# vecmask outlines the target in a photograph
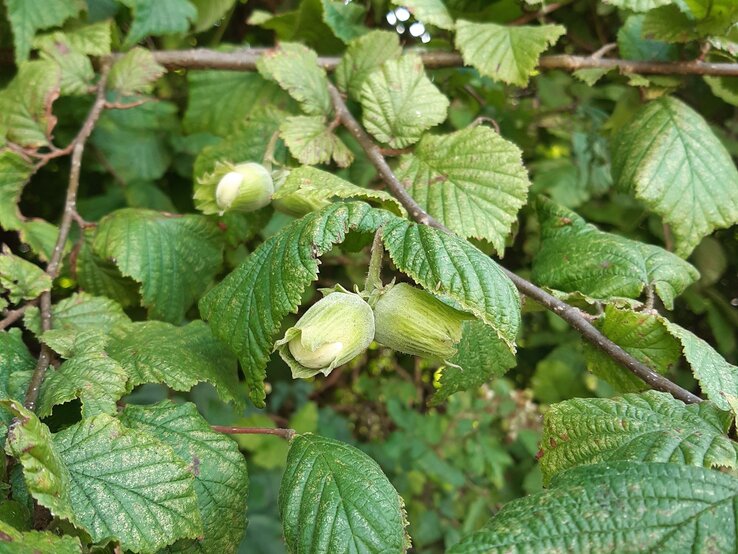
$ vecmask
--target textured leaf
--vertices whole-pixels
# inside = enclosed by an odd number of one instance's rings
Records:
[[[678,49],[673,45],[664,42],[645,39],[642,31],[644,15],[630,15],[618,32],[617,37],[618,48],[621,55],[626,59],[652,61],[668,61],[678,59]]]
[[[644,12],[666,5],[672,4],[675,0],[605,0],[606,3],[625,9],[637,12]]]
[[[60,536],[50,531],[20,531],[0,520],[0,551],[16,554],[82,554],[83,550],[79,538],[71,536]]]
[[[466,241],[455,236],[427,226],[396,218],[386,223],[383,229],[383,241],[395,266],[433,294],[458,304],[458,308],[474,315],[492,328],[511,351],[515,351],[515,340],[520,323],[520,300],[516,289],[500,267],[490,258]]]
[[[446,135],[426,135],[412,153],[402,157],[397,175],[414,199],[430,214],[459,235],[468,238],[486,239],[493,244],[499,254],[504,251],[506,237],[509,233],[520,209],[525,204],[530,183],[523,165],[520,150],[488,127],[477,126]]]
[[[141,283],[142,304],[148,308],[151,317],[177,323],[181,322],[187,310],[211,282],[221,265],[222,247],[219,230],[214,223],[202,216],[193,215],[171,216],[149,210],[129,208],[116,211],[100,221],[94,241],[94,250],[102,257],[113,260],[123,274]]]
[[[54,329],[60,329],[68,331],[98,330],[102,332],[107,332],[117,325],[131,321],[119,304],[108,298],[91,295],[83,292],[79,292],[52,305],[51,313]],[[38,307],[30,307],[24,315],[24,325],[37,336],[41,334],[41,325]]]
[[[9,380],[11,373],[30,370],[34,369],[36,362],[29,352],[24,343],[20,329],[12,328],[7,331],[0,332],[0,398],[6,399],[11,397],[9,389]]]
[[[30,2],[26,0],[6,0],[7,14],[13,33],[14,54],[16,65],[28,59],[33,38],[37,31],[61,25],[66,20],[77,15],[85,4],[77,0],[35,0]]]
[[[533,262],[533,280],[537,283],[567,292],[579,291],[591,297],[605,300],[616,297],[638,298],[646,287],[651,288],[661,299],[668,309],[672,309],[674,299],[700,277],[696,269],[673,254],[661,248],[600,231],[573,212],[539,196],[537,206],[541,229],[541,248]]]
[[[41,293],[51,289],[52,281],[49,275],[44,272],[40,267],[19,257],[12,254],[7,246],[3,246],[2,253],[0,253],[0,290],[6,288],[9,300],[13,303],[18,303],[22,300],[37,298]]]
[[[66,45],[70,48],[83,54],[95,56],[104,56],[110,54],[111,50],[112,33],[111,20],[107,20],[62,31],[55,31],[37,36],[34,40],[34,47],[39,48],[49,44],[58,43],[62,43]]]
[[[604,318],[598,321],[597,326],[602,333],[637,359],[658,373],[665,374],[677,361],[681,354],[680,344],[669,333],[664,323],[664,319],[652,313],[620,309],[608,304],[605,308]],[[590,345],[585,345],[585,352],[588,370],[604,379],[621,392],[636,392],[649,389],[648,385],[629,371],[616,363],[607,355]]]
[[[396,60],[390,59],[386,61],[366,78],[361,88],[361,103],[363,110],[363,122],[366,129],[378,140],[394,148],[402,148],[413,144],[419,140],[424,131],[443,122],[446,118],[449,101],[430,80],[426,75],[420,57],[409,53]]]
[[[414,18],[426,24],[429,24],[443,29],[450,30],[454,30],[454,23],[442,0],[393,0],[391,4],[407,8]]]
[[[6,230],[18,230],[22,225],[21,216],[17,206],[24,186],[32,174],[32,166],[18,154],[8,150],[1,150],[0,155],[0,227]]]
[[[363,36],[351,41],[336,70],[336,80],[340,89],[348,92],[351,98],[355,100],[360,100],[362,86],[371,73],[382,66],[387,60],[400,58],[402,51],[397,33],[379,30],[373,30]]]
[[[526,26],[508,26],[491,23],[476,23],[458,19],[456,23],[456,47],[461,51],[465,64],[474,66],[481,74],[503,82],[520,86],[526,86],[530,76],[537,65],[540,54],[555,43],[565,32],[565,27],[558,25]]]
[[[223,400],[240,404],[237,373],[235,360],[225,346],[214,338],[207,325],[198,320],[181,327],[158,321],[138,322],[119,326],[112,331],[110,343],[107,348],[109,356],[122,365],[128,373],[131,386],[147,383],[164,383],[173,390],[188,391],[199,382],[210,382]]]
[[[725,522],[731,522],[738,503],[738,479],[714,470],[674,464],[626,462],[615,462],[608,464],[589,465],[570,470],[554,479],[551,489],[509,503],[481,530],[469,536],[449,550],[449,554],[521,552],[616,552],[620,553],[733,552],[738,546],[735,529]]]
[[[332,30],[334,35],[347,44],[351,40],[364,34],[369,30],[363,23],[366,16],[366,8],[360,4],[354,3],[346,3],[340,0],[322,0],[323,12],[323,20],[328,27]]]
[[[345,238],[347,231],[373,232],[389,217],[388,213],[374,210],[360,202],[331,205],[291,223],[261,244],[248,258],[202,298],[199,305],[203,318],[208,320],[215,336],[226,343],[239,358],[244,371],[251,401],[259,407],[264,406],[265,391],[264,387],[265,369],[283,319],[289,313],[296,312],[306,287],[317,278],[319,257]]]
[[[190,540],[177,542],[172,549],[177,552],[186,551],[223,553],[234,552],[244,533],[246,522],[245,512],[249,481],[246,462],[236,443],[227,436],[213,431],[191,403],[176,405],[169,400],[152,406],[142,407],[128,405],[121,415],[122,422],[130,428],[148,433],[169,446],[188,464],[195,476],[194,485],[204,529],[204,539],[194,541]]]
[[[632,120],[617,133],[613,142],[612,167],[614,180],[621,189],[631,191],[670,226],[676,239],[676,253],[685,258],[703,238],[717,228],[728,227],[738,222],[738,172],[729,154],[701,116],[684,103],[672,97],[663,97],[648,103],[634,115]]]
[[[234,6],[236,0],[191,0],[192,4],[197,8],[197,18],[194,27],[194,32],[201,32],[208,29],[220,21]]]
[[[126,53],[115,62],[111,68],[108,80],[108,87],[124,95],[131,95],[135,93],[147,93],[151,91],[153,82],[159,78],[166,72],[165,68],[156,62],[152,53],[148,49],[136,47]]]
[[[279,495],[279,507],[287,545],[291,552],[328,552],[339,554],[354,552],[405,552],[407,546],[404,528],[406,524],[402,500],[377,464],[360,450],[338,441],[311,434],[306,434],[293,438]]]
[[[21,241],[27,244],[35,255],[42,261],[47,262],[50,258],[56,243],[59,233],[59,227],[40,218],[31,218],[23,223],[19,231]],[[63,247],[65,256],[71,249],[71,243],[68,239]]]
[[[269,51],[259,58],[257,65],[259,71],[265,78],[275,81],[293,97],[298,102],[305,113],[312,115],[328,115],[332,110],[331,100],[328,91],[328,82],[325,70],[318,65],[318,58],[316,53],[303,45],[295,43],[281,43],[278,49]]]
[[[129,48],[147,36],[157,36],[169,34],[180,34],[186,32],[197,17],[197,9],[187,0],[119,0],[125,5],[132,9],[133,15],[132,22],[124,43],[124,48]]]
[[[678,6],[669,4],[653,10],[645,14],[642,30],[643,36],[652,39],[673,43],[686,43],[700,38],[700,33],[696,30],[697,25],[695,20]]]
[[[709,467],[726,467],[735,468],[738,464],[738,444],[730,440],[726,435],[731,425],[731,416],[707,402],[687,406],[664,392],[649,391],[642,394],[629,394],[612,399],[574,399],[553,405],[544,418],[544,434],[541,441],[543,453],[540,463],[546,481],[558,472],[580,465],[621,460],[625,461],[666,462]]]
[[[300,162],[307,165],[326,164],[333,160],[341,167],[347,167],[353,160],[353,154],[339,138],[327,126],[323,116],[293,116],[285,119],[280,126],[280,134],[294,157]]]

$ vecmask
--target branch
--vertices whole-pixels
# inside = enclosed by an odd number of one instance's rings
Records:
[[[248,427],[233,427],[229,426],[211,425],[212,430],[226,434],[251,434],[274,435],[279,436],[289,441],[295,436],[296,432],[294,429],[284,428],[270,428]]]
[[[5,316],[0,322],[0,332],[14,323],[22,317],[28,308],[37,304],[38,300],[37,299],[31,301],[16,309],[11,310],[7,311]]]
[[[698,403],[702,399],[657,373],[635,358],[605,336],[587,320],[585,316],[576,308],[571,306],[509,270],[502,268],[521,293],[553,312],[563,319],[581,334],[583,338],[644,381],[654,389],[669,393],[686,403]],[[450,233],[450,230],[432,217],[410,196],[394,174],[376,145],[347,108],[346,104],[339,92],[333,85],[329,85],[329,89],[336,113],[346,128],[360,144],[386,184],[391,193],[402,203],[412,217],[418,222]]]

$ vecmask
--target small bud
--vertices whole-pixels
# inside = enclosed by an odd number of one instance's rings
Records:
[[[270,172],[260,164],[251,162],[236,165],[230,164],[217,163],[214,171],[198,179],[194,197],[197,208],[206,213],[218,213],[222,215],[227,211],[251,212],[268,205],[274,192],[274,185]]]
[[[389,288],[386,292],[379,297],[374,308],[376,331],[375,337],[378,343],[403,353],[445,361],[451,358],[456,352],[456,346],[461,339],[463,321],[473,318],[470,315],[452,308],[425,291],[405,283],[400,283]]]
[[[359,295],[347,292],[332,292],[309,308],[294,327],[287,330],[284,337],[275,344],[281,356],[290,367],[294,378],[308,378],[320,373],[327,375],[335,368],[348,362],[366,350],[374,338],[375,328],[374,317],[371,307]]]

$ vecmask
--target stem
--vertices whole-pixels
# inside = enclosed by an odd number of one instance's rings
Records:
[[[294,429],[284,428],[270,428],[248,427],[236,427],[228,426],[212,425],[211,429],[217,432],[228,434],[250,434],[273,435],[279,436],[289,441],[295,436],[296,432]]]
[[[22,317],[27,310],[32,306],[36,305],[38,302],[37,300],[33,300],[16,309],[7,311],[5,316],[0,322],[0,332],[6,328],[14,323]]]
[[[553,312],[563,319],[581,334],[583,338],[621,365],[633,373],[653,388],[660,391],[667,392],[686,403],[698,403],[702,399],[657,373],[628,353],[618,345],[605,336],[576,308],[571,306],[509,270],[502,268],[521,293]],[[349,111],[341,95],[333,85],[328,85],[336,113],[340,116],[344,126],[360,144],[393,195],[398,199],[417,222],[451,233],[451,231],[431,216],[410,196],[394,174],[376,145]]]

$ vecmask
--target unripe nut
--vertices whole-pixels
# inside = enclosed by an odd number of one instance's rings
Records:
[[[274,192],[274,187],[271,175],[262,165],[252,162],[237,164],[233,169],[220,178],[215,191],[215,197],[216,203],[221,213],[229,210],[247,212],[254,211],[268,205]]]

